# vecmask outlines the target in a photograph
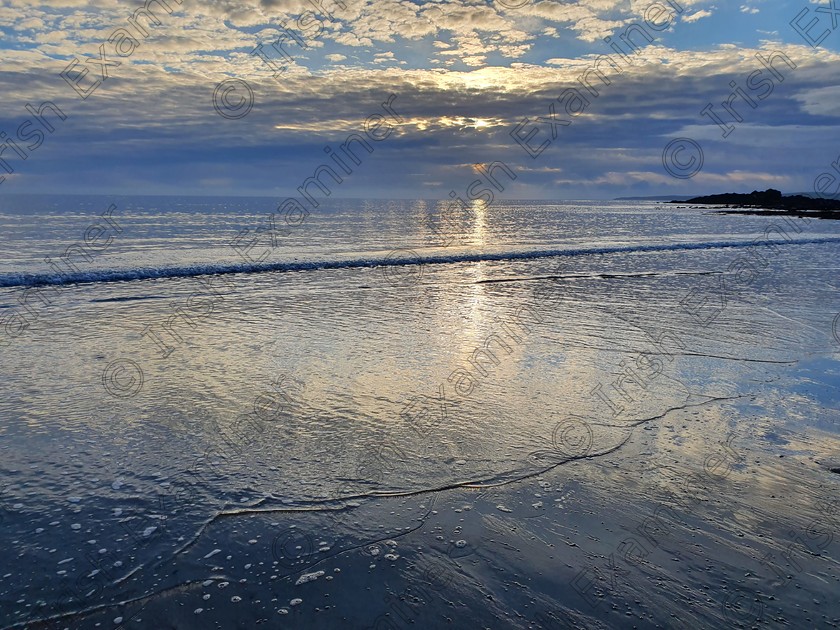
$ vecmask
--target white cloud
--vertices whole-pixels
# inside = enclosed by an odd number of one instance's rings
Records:
[[[151,147],[179,151],[189,147],[290,145],[356,130],[387,94],[394,93],[405,119],[394,136],[417,142],[418,160],[445,166],[473,141],[485,156],[520,150],[510,139],[509,128],[526,117],[544,116],[547,105],[581,76],[600,54],[611,50],[599,39],[640,21],[651,0],[537,1],[516,12],[477,0],[439,0],[418,4],[408,0],[349,0],[308,35],[304,47],[285,40],[283,47],[293,58],[279,77],[250,51],[282,35],[281,22],[294,29],[296,16],[309,5],[302,0],[187,0],[171,15],[160,14],[162,24],[148,27],[151,34],[121,66],[110,68],[111,77],[84,103],[57,75],[72,57],[95,56],[113,29],[124,26],[133,8],[115,0],[45,0],[8,0],[0,15],[4,23],[6,72],[0,74],[0,85],[11,118],[25,118],[24,103],[53,99],[70,109],[75,133],[92,140],[75,144],[72,151],[94,151],[107,146],[117,154]],[[720,144],[720,130],[697,113],[706,102],[718,103],[730,94],[729,80],[740,82],[759,66],[754,54],[778,50],[793,58],[799,66],[771,98],[726,140],[727,148],[772,153],[766,148],[815,146],[836,135],[828,120],[811,120],[801,128],[789,122],[814,116],[840,117],[840,54],[827,47],[816,53],[807,45],[765,41],[753,49],[727,44],[692,42],[692,51],[671,48],[664,37],[643,48],[565,134],[558,160],[574,155],[574,161],[534,168],[534,176],[580,178],[574,163],[590,160],[588,173],[599,172],[604,184],[662,184],[661,148],[641,155],[633,151],[640,130],[649,128],[656,143],[678,134]],[[231,125],[220,125],[211,103],[214,86],[230,76],[247,80],[258,97],[253,112],[230,133]],[[680,0],[687,23],[710,16],[714,8],[708,2]],[[762,181],[768,166],[747,162],[729,176]],[[447,175],[418,169],[418,181],[443,181]],[[57,152],[62,139],[58,133],[49,139]],[[105,138],[102,128],[117,135]]]
[[[701,10],[683,18],[682,18],[684,22],[692,23],[704,18],[712,16],[712,12],[707,10]]]

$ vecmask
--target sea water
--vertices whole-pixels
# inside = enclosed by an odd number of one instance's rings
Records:
[[[432,200],[329,200],[307,215],[282,216],[271,198],[9,196],[0,199],[0,380],[1,627],[93,627],[254,627],[401,627],[417,619],[429,627],[482,623],[488,627],[629,621],[593,604],[575,580],[603,550],[581,549],[599,498],[610,497],[627,520],[652,500],[655,483],[640,488],[599,468],[626,456],[624,465],[674,480],[665,461],[676,451],[702,474],[708,454],[690,437],[692,429],[719,442],[746,417],[762,422],[773,448],[794,442],[803,454],[814,430],[826,440],[837,433],[838,269],[840,222],[725,214],[683,205],[609,201],[509,201],[468,206]],[[641,587],[629,600],[635,618],[675,624],[669,612],[639,612],[646,596],[665,607],[669,596]],[[686,623],[725,623],[726,602],[723,594],[688,614]],[[533,540],[580,550],[551,568]],[[667,425],[677,413],[705,418],[693,429]],[[663,574],[703,593],[703,588],[667,565]],[[734,562],[719,579],[740,577],[744,565]],[[779,593],[788,614],[802,602]],[[581,531],[582,539],[571,545],[565,527]],[[709,537],[726,525],[706,524]]]

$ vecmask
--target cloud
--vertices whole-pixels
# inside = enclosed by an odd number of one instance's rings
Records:
[[[74,186],[95,165],[103,180],[136,186],[193,187],[198,190],[282,192],[303,172],[324,161],[324,147],[365,129],[365,121],[391,93],[402,118],[387,141],[377,146],[372,171],[355,173],[342,190],[400,190],[444,195],[473,176],[468,165],[500,159],[524,169],[509,194],[545,196],[572,190],[592,194],[660,186],[682,187],[662,169],[661,150],[671,137],[689,136],[704,145],[707,168],[690,185],[777,176],[805,189],[809,170],[820,172],[831,159],[839,112],[840,57],[834,49],[813,50],[783,23],[773,40],[745,44],[740,29],[718,38],[717,29],[693,29],[689,46],[677,20],[667,30],[649,30],[652,41],[636,35],[637,52],[622,46],[628,61],[604,81],[592,77],[600,96],[589,95],[590,106],[552,138],[543,121],[551,104],[571,86],[586,91],[578,80],[602,55],[616,53],[602,38],[610,34],[617,46],[627,26],[643,23],[648,0],[537,1],[518,11],[476,0],[442,0],[420,4],[405,0],[323,1],[329,11],[300,18],[312,5],[302,0],[187,0],[169,15],[164,12],[130,57],[109,56],[121,65],[109,67],[109,77],[84,101],[58,75],[72,59],[98,58],[99,48],[135,9],[115,0],[26,2],[15,0],[0,9],[5,65],[0,80],[6,106],[0,117],[0,130],[12,133],[29,116],[23,105],[53,99],[69,117],[25,163],[19,163],[3,187]],[[798,64],[780,87],[753,109],[741,99],[734,104],[745,119],[728,138],[700,110],[710,102],[723,114],[720,104],[761,65],[755,55],[778,51],[790,56]],[[256,97],[252,112],[243,120],[222,120],[213,109],[213,89],[228,77],[247,81]],[[533,160],[509,134],[523,120],[540,127],[538,143],[548,138],[553,144],[539,160]],[[724,20],[710,3],[684,0],[684,21]],[[274,66],[251,53],[260,43]],[[790,149],[809,157],[790,162]],[[441,191],[427,191],[430,182],[440,182]],[[92,82],[100,69],[90,64]]]
[[[840,118],[840,86],[834,85],[833,86],[823,87],[802,91],[794,95],[794,98],[802,103],[802,109],[812,116]],[[827,133],[835,133],[837,130],[826,130]]]
[[[700,10],[688,16],[681,18],[685,22],[692,23],[704,18],[712,16],[712,12],[707,10]]]

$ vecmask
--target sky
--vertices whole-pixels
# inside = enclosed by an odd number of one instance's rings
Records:
[[[0,194],[29,193],[171,194],[297,196],[306,179],[315,176],[334,197],[440,199],[481,195],[477,178],[496,178],[495,195],[513,199],[600,199],[639,195],[680,195],[776,188],[786,192],[813,191],[816,180],[828,197],[838,189],[823,173],[840,177],[840,154],[840,0],[436,0],[150,0],[151,20],[141,14],[145,0],[1,0],[0,5],[0,90],[3,105],[0,115]]]

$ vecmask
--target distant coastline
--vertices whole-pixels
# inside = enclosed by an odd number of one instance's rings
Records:
[[[667,202],[678,201],[688,201],[693,197],[689,195],[678,196],[660,195],[654,196],[638,196],[618,197],[613,200],[616,201],[663,201]]]
[[[771,215],[776,216],[794,216],[825,219],[840,219],[840,200],[832,199],[816,198],[800,194],[790,195],[783,195],[779,190],[769,189],[765,191],[754,191],[750,193],[727,193],[695,197],[687,199],[671,199],[670,203],[680,203],[722,205],[726,206],[717,213],[726,214]]]

